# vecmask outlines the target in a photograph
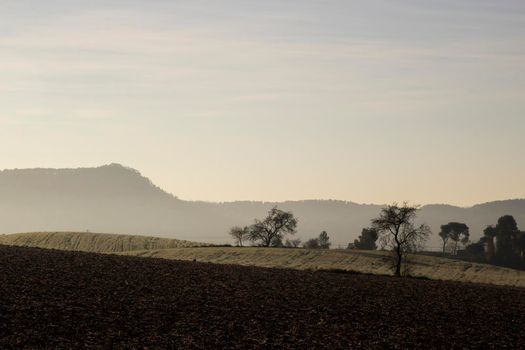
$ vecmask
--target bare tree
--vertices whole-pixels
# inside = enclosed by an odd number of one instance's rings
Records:
[[[395,276],[401,276],[401,268],[407,253],[416,251],[420,249],[430,234],[430,228],[426,225],[415,226],[414,222],[419,206],[410,206],[405,202],[402,206],[398,206],[398,204],[394,203],[382,209],[378,218],[372,220],[372,228],[376,230],[380,236],[383,247],[390,249],[393,253],[394,259],[394,272]]]
[[[245,226],[243,227],[236,226],[232,227],[229,233],[232,237],[234,240],[236,245],[242,247],[243,245],[243,241],[247,240],[249,238],[249,234],[250,232],[249,227]]]
[[[261,221],[256,219],[254,224],[250,227],[249,234],[250,241],[259,242],[260,245],[268,247],[272,245],[272,242],[283,239],[285,235],[289,234],[291,235],[295,234],[298,221],[291,212],[286,212],[274,207],[269,212],[267,217]]]

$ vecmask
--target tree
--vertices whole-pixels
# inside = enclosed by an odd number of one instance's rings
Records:
[[[517,224],[513,216],[506,215],[499,218],[498,222],[495,228],[496,234],[496,262],[502,265],[512,267],[516,266],[519,262],[519,236],[520,232],[518,229]]]
[[[455,255],[457,254],[457,248],[459,241],[464,245],[468,244],[469,238],[469,227],[463,223],[452,222],[441,226],[441,230],[439,234],[443,241],[443,254],[445,254],[446,245],[449,239],[453,241],[454,243],[452,254]]]
[[[450,233],[451,229],[449,225],[442,225],[441,227],[441,231],[439,232],[439,236],[440,236],[443,242],[442,252],[444,256],[446,252],[446,247],[447,243],[450,238]]]
[[[484,237],[482,237],[487,246],[486,259],[489,263],[493,263],[495,258],[495,249],[494,238],[497,234],[497,230],[492,226],[487,226],[484,231]]]
[[[430,228],[426,225],[415,226],[414,221],[416,217],[416,213],[419,208],[418,206],[410,206],[405,202],[402,206],[398,206],[398,204],[394,203],[382,209],[378,218],[372,220],[372,228],[377,231],[381,239],[383,246],[393,251],[393,267],[395,276],[401,276],[401,268],[407,253],[416,251],[422,246],[430,234]]]
[[[361,234],[354,242],[352,246],[354,249],[369,250],[373,250],[377,249],[376,241],[377,241],[379,235],[378,234],[377,230],[376,230],[372,228],[363,228]]]
[[[281,242],[285,235],[289,234],[291,235],[295,234],[298,221],[291,212],[286,212],[274,207],[269,212],[267,217],[261,221],[256,219],[254,224],[250,228],[249,239],[258,243],[262,246],[270,247],[275,240],[280,240]]]
[[[243,227],[235,226],[233,227],[232,227],[229,234],[231,235],[234,240],[236,245],[242,247],[243,245],[243,241],[245,241],[249,236],[250,231],[249,227],[245,226]]]
[[[320,247],[319,241],[318,238],[312,238],[308,240],[304,243],[304,248],[309,249],[319,249]]]
[[[319,246],[320,249],[329,249],[331,245],[331,244],[329,241],[329,237],[326,231],[322,231],[319,236],[318,238]]]

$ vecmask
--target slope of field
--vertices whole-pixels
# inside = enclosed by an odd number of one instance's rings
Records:
[[[111,349],[137,348],[228,349],[327,348],[331,349],[378,348],[404,349],[411,348],[525,348],[525,289],[377,276],[262,268],[151,259],[101,254],[0,246],[0,347],[18,349],[106,348]]]
[[[218,263],[301,269],[339,269],[364,273],[383,274],[391,274],[390,261],[385,252],[377,251],[333,250],[319,250],[272,248],[237,247],[201,247],[195,248],[155,249],[120,253],[126,255],[150,257]],[[437,257],[416,255],[409,258],[410,274],[414,276],[427,277],[433,279],[495,284],[525,287],[525,271],[516,270],[489,265],[473,263]]]
[[[201,246],[206,244],[181,240],[132,235],[109,234],[82,232],[38,232],[36,233],[23,233],[4,235],[0,235],[0,244],[66,250],[93,252],[102,252],[109,253],[149,249],[157,249]]]

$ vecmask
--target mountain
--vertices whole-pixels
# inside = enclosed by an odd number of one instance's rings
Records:
[[[318,235],[323,229],[328,232],[335,247],[345,246],[359,235],[362,228],[369,225],[371,219],[378,214],[382,206],[332,200],[289,201],[280,203],[247,201],[220,203],[181,200],[157,187],[148,179],[135,170],[118,164],[112,164],[94,168],[64,169],[17,169],[0,171],[0,233],[43,231],[87,231],[150,235],[213,243],[230,243],[228,231],[231,226],[250,224],[254,218],[262,218],[272,206],[278,205],[281,209],[290,210],[299,218],[298,235],[302,240]],[[437,233],[441,224],[451,221],[465,222],[470,226],[473,239],[479,238],[485,226],[496,222],[501,215],[510,214],[525,228],[525,199],[484,203],[467,208],[445,205],[425,205],[419,214],[420,220],[429,224],[435,234],[429,243],[430,247],[438,249],[440,245]]]

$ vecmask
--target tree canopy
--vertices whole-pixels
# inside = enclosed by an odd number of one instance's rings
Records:
[[[366,250],[373,250],[377,249],[376,241],[378,240],[379,235],[376,229],[372,228],[363,228],[361,234],[358,238],[359,239],[354,240],[353,247],[353,248],[357,249]]]
[[[459,243],[466,245],[469,240],[469,228],[466,224],[462,223],[454,222],[449,223],[441,226],[441,230],[439,234],[443,241],[443,254],[445,254],[446,246],[448,241],[450,240],[454,242],[451,253],[456,256],[457,252],[457,248]]]
[[[254,242],[259,244],[259,245],[268,247],[272,245],[282,246],[282,240],[287,235],[295,235],[298,221],[294,216],[292,212],[286,212],[274,207],[268,212],[267,216],[263,221],[256,219],[254,224],[250,227],[249,238]]]

